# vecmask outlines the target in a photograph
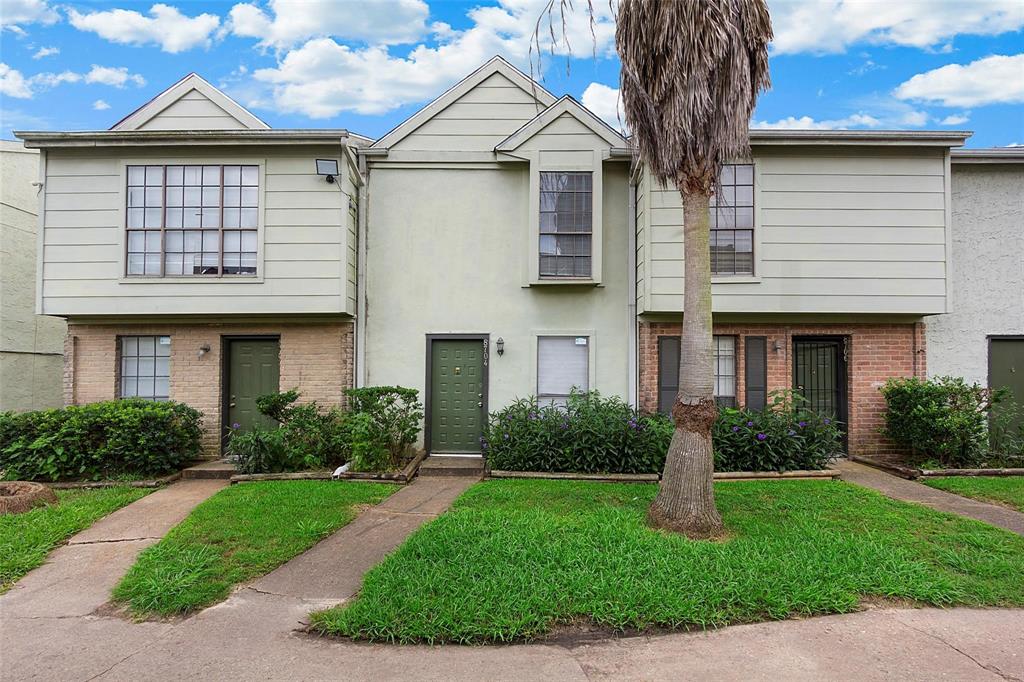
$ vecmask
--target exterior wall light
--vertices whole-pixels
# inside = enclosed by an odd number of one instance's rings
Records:
[[[328,183],[335,183],[335,177],[339,174],[338,161],[334,159],[316,159],[316,166],[317,174],[321,176],[325,176]]]
[[[210,352],[211,348],[209,344],[203,344],[199,349],[197,355],[200,360],[203,356]]]
[[[496,351],[499,356],[503,355],[504,351],[504,342],[503,338],[499,337],[496,342]]]

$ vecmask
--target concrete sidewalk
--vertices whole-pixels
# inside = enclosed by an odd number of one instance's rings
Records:
[[[975,500],[927,486],[921,483],[897,477],[874,468],[858,463],[845,460],[838,463],[836,467],[842,472],[842,480],[873,489],[894,499],[921,504],[937,510],[956,514],[988,523],[1024,536],[1024,514],[1004,507]]]

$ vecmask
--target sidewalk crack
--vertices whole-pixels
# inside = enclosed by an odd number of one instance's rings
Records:
[[[913,625],[898,618],[896,620],[905,626],[940,642],[968,659],[974,663],[979,667],[995,675],[1008,682],[1024,682],[1021,678],[1002,672],[997,666],[983,663],[970,654],[956,646],[941,636]]]
[[[135,542],[149,540],[160,540],[160,537],[150,536],[146,536],[142,537],[109,539],[104,539],[85,541],[70,541],[66,544],[69,546],[79,546],[99,544],[109,544],[125,542]]]

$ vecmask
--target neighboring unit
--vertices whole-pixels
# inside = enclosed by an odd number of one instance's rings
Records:
[[[22,411],[58,407],[62,405],[61,375],[65,322],[59,318],[36,314],[34,289],[37,273],[37,257],[39,153],[15,142],[0,141],[0,411]]]
[[[569,96],[558,98],[496,56],[375,143],[340,130],[274,131],[194,74],[189,76],[106,132],[19,134],[28,146],[42,148],[45,204],[38,310],[69,318],[65,399],[70,403],[133,395],[187,401],[207,414],[209,453],[216,454],[226,432],[254,423],[254,396],[279,388],[298,388],[309,399],[336,405],[347,386],[397,384],[420,390],[426,410],[423,446],[436,453],[477,454],[487,413],[526,395],[562,403],[574,388],[621,396],[647,410],[667,410],[678,385],[678,350],[683,292],[682,213],[678,191],[655,185],[622,136]],[[926,375],[924,317],[948,311],[951,229],[950,148],[964,143],[967,132],[752,131],[752,157],[726,165],[711,217],[717,397],[722,404],[762,407],[773,390],[792,389],[843,424],[852,453],[897,455],[879,433],[884,405],[878,388],[890,377]]]
[[[950,314],[929,318],[929,374],[933,376],[960,376],[987,386],[1010,389],[1018,403],[1024,405],[1024,148],[955,150],[952,155],[952,228],[951,295],[954,308]]]

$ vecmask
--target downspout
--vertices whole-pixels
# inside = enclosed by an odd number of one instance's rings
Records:
[[[366,293],[366,251],[368,212],[368,189],[369,179],[365,156],[360,149],[357,155],[358,161],[358,169],[363,181],[358,189],[359,203],[357,215],[357,297],[356,342],[354,382],[357,388],[366,386],[368,377],[366,363],[366,335],[368,308]]]
[[[629,178],[628,232],[627,265],[629,286],[627,287],[628,293],[627,309],[628,367],[628,403],[634,407],[638,406],[638,370],[637,341],[638,336],[637,315],[636,240],[636,184]]]

